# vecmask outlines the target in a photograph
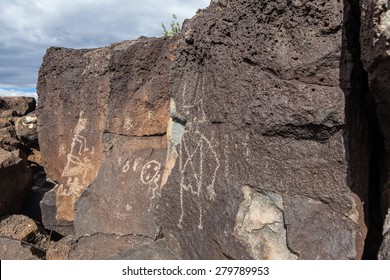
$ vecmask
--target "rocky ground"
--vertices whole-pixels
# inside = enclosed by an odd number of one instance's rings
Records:
[[[35,100],[26,98],[0,100],[0,216],[0,259],[375,259],[390,259],[389,141],[390,129],[388,82],[389,5],[385,0],[365,1],[339,0],[287,1],[224,0],[211,2],[210,6],[185,23],[181,33],[171,38],[145,38],[113,44],[104,48],[76,50],[54,47],[47,50],[40,69],[37,87],[40,102],[35,114]]]

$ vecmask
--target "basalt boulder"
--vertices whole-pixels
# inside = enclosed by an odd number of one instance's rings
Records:
[[[363,255],[369,217],[370,149],[369,120],[367,116],[365,79],[359,52],[359,3],[351,0],[284,1],[218,0],[185,23],[182,32],[171,39],[139,39],[92,50],[48,49],[40,71],[38,84],[39,104],[39,137],[44,167],[59,185],[45,195],[42,213],[48,227],[74,226],[77,243],[66,243],[67,253],[60,258],[80,259],[153,258],[206,259],[359,259]]]
[[[43,164],[49,176],[58,182],[58,186],[46,194],[41,204],[43,224],[65,235],[73,233],[74,208],[78,199],[90,185],[83,198],[77,205],[77,235],[105,232],[115,234],[144,234],[148,236],[157,236],[159,227],[155,224],[149,201],[157,197],[156,188],[162,175],[166,153],[166,129],[169,118],[169,64],[172,59],[171,50],[174,46],[172,40],[165,38],[156,39],[141,38],[134,41],[127,41],[102,48],[89,50],[75,50],[60,48],[51,48],[47,52],[40,70],[38,92],[40,98],[39,119],[39,139]],[[132,218],[132,223],[125,222]]]
[[[358,88],[351,87],[354,62],[351,52],[350,38],[345,35],[345,18],[349,20],[348,4],[341,1],[214,1],[209,8],[202,11],[186,24],[179,39],[171,76],[171,118],[175,128],[171,133],[176,141],[170,145],[170,155],[174,166],[166,184],[161,187],[161,197],[156,215],[164,236],[174,245],[181,258],[189,259],[358,259],[362,256],[366,229],[363,206],[367,198],[368,173],[366,164],[367,154],[364,116],[349,105],[354,104],[359,107],[360,93]]]

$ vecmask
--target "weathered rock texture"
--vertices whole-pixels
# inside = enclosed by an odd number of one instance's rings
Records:
[[[362,61],[368,74],[369,84],[369,89],[374,98],[376,113],[376,118],[378,123],[380,134],[380,141],[378,145],[378,153],[380,153],[380,157],[378,157],[378,171],[379,183],[378,196],[380,196],[381,203],[382,221],[390,208],[390,162],[389,158],[390,152],[390,96],[389,92],[390,80],[390,55],[389,51],[390,35],[390,5],[389,1],[381,0],[372,0],[374,1],[361,0],[361,14],[362,22],[361,33]],[[388,234],[384,230],[384,241],[379,253],[381,259],[390,257],[389,238]]]
[[[367,171],[355,162],[349,161],[350,153],[358,149],[365,136],[354,132],[360,116],[345,109],[357,93],[345,86],[352,76],[346,71],[354,65],[348,59],[340,72],[340,63],[349,53],[342,41],[344,4],[339,1],[221,1],[200,13],[186,25],[178,45],[171,80],[175,111],[171,112],[174,119],[186,125],[183,138],[176,147],[178,158],[167,183],[163,188],[157,216],[165,236],[170,236],[180,249],[181,256],[188,259],[245,258],[356,259],[362,256],[365,234],[364,215],[361,201],[367,199],[358,190],[367,187]],[[245,217],[257,208],[257,212],[265,211],[269,217]],[[269,224],[276,226],[279,222],[283,225],[280,229],[269,230]],[[356,143],[348,141],[348,136],[356,137]],[[361,177],[357,178],[351,170],[357,170]],[[248,198],[248,186],[251,190],[253,198]],[[359,154],[364,160],[366,150]],[[284,226],[287,236],[282,238]],[[317,224],[310,224],[314,217]]]
[[[22,243],[33,247],[35,252],[39,252],[42,256],[47,248],[50,242],[50,237],[35,221],[28,217],[23,215],[12,215],[10,216],[2,217],[0,224],[0,237],[6,237],[12,239],[21,241]]]
[[[37,145],[37,126],[36,128],[37,120],[35,114],[31,112],[35,111],[36,102],[34,98],[26,97],[0,97],[0,148],[10,151],[25,148],[33,144]]]
[[[34,98],[32,97],[1,97],[0,100],[0,115],[2,118],[12,116],[18,116],[20,117],[25,115],[35,110],[36,102]]]
[[[72,232],[67,225],[71,225],[74,219],[74,207],[77,200],[97,176],[97,178],[85,194],[82,202],[78,204],[78,235],[91,234],[99,232],[117,234],[139,234],[154,237],[158,235],[159,227],[155,224],[152,209],[153,201],[157,196],[157,188],[162,174],[166,152],[166,127],[169,117],[168,65],[171,59],[170,54],[171,42],[167,39],[142,39],[130,41],[95,50],[75,50],[52,48],[48,50],[40,71],[38,93],[40,97],[39,134],[43,165],[50,176],[58,181],[58,186],[52,191],[47,193],[42,204],[43,221],[46,226],[64,234]]]
[[[0,237],[0,259],[3,260],[35,260],[39,258],[31,252],[34,250],[34,248],[27,244],[22,243],[21,241],[8,238],[6,238]]]
[[[93,259],[98,260],[105,259],[118,260],[116,259],[144,260],[177,259],[162,240],[156,241],[140,236],[119,236],[103,234],[96,234],[91,236],[79,238],[76,244],[75,239],[69,239],[64,241],[60,241],[55,245],[55,249],[49,249],[48,254],[48,259],[62,259],[89,260]],[[58,251],[60,250],[65,250],[62,252]]]
[[[73,223],[77,242],[63,241],[66,254],[59,256],[54,250],[53,258],[87,259],[116,258],[249,259],[358,259],[362,257],[372,208],[370,184],[375,185],[373,172],[377,151],[369,146],[374,142],[371,111],[376,112],[369,102],[367,78],[360,59],[359,32],[360,20],[359,2],[350,0],[284,1],[218,0],[185,24],[182,33],[172,39],[139,39],[92,50],[48,49],[40,71],[38,84],[39,104],[39,138],[45,170],[59,183],[54,190],[46,194],[42,206],[43,223],[63,234],[73,233]],[[378,119],[387,117],[387,104],[378,107]],[[388,245],[384,243],[380,257],[384,258]],[[385,135],[386,126],[380,127]]]

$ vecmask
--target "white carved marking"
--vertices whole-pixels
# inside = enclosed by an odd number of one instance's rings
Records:
[[[67,162],[62,173],[62,177],[69,177],[73,178],[69,184],[70,189],[75,188],[77,189],[86,185],[87,184],[86,179],[88,172],[92,167],[90,158],[87,156],[93,152],[94,152],[94,149],[90,150],[87,146],[87,141],[85,137],[81,135],[82,131],[86,128],[87,119],[83,118],[83,112],[80,112],[79,120],[75,128],[74,135],[72,138],[71,146],[71,150],[67,156]]]
[[[143,184],[149,186],[148,193],[152,192],[152,195],[150,199],[150,206],[148,211],[152,211],[151,210],[153,204],[153,200],[157,197],[157,192],[159,188],[158,182],[159,182],[161,176],[159,173],[161,169],[161,163],[155,160],[154,160],[147,162],[143,167],[142,166],[140,179]]]
[[[57,195],[62,196],[67,196],[71,199],[60,200],[62,199],[57,200],[57,219],[62,219],[70,221],[73,220],[73,204],[76,198],[80,196],[81,194],[89,184],[87,177],[93,167],[91,161],[91,155],[96,151],[88,147],[87,139],[81,133],[86,129],[87,119],[83,117],[83,112],[81,111],[75,128],[70,147],[70,151],[66,157],[67,161],[62,173],[62,178],[66,179],[66,182],[59,184],[57,191]],[[60,147],[59,153],[65,154],[65,146]]]
[[[225,147],[224,151],[225,161],[225,179],[228,180],[229,172],[229,154],[228,156],[227,152],[229,148],[229,142],[228,137],[229,136],[225,135]]]
[[[130,210],[132,210],[132,206],[130,204],[126,204],[125,208],[128,213]]]
[[[130,165],[129,160],[126,160],[125,164],[122,169],[123,174],[124,173],[127,173],[129,171],[130,167]]]
[[[180,199],[181,213],[179,218],[178,227],[182,229],[182,225],[185,213],[184,198],[184,191],[189,192],[190,194],[195,196],[199,212],[199,219],[198,228],[203,230],[203,217],[202,196],[205,189],[207,192],[207,196],[210,201],[214,201],[217,196],[215,189],[215,184],[217,173],[220,167],[220,161],[215,149],[215,147],[218,143],[214,145],[213,137],[210,139],[201,132],[199,125],[207,122],[204,106],[203,99],[200,99],[201,120],[194,119],[195,126],[190,122],[179,147],[180,158],[179,156],[179,170],[181,174],[180,189]],[[205,167],[209,168],[214,160],[214,168],[211,173],[212,175],[208,183],[204,177],[204,169]],[[186,134],[190,135],[192,140],[195,136],[198,140],[195,147],[190,148],[187,142]],[[195,155],[198,155],[199,162],[194,162]],[[203,80],[202,90],[204,93],[204,82]],[[194,179],[188,178],[191,173]]]
[[[129,130],[133,128],[134,127],[133,120],[130,118],[126,118],[125,121],[124,128],[125,130]]]
[[[59,157],[64,156],[66,154],[65,149],[65,144],[61,144],[59,148]]]
[[[133,165],[133,171],[135,172],[139,164],[139,162],[143,159],[141,158],[136,158]]]

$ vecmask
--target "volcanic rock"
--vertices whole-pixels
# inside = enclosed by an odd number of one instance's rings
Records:
[[[142,214],[139,219],[148,224],[153,215],[149,214],[149,201],[156,189],[154,181],[147,182],[135,181],[128,186],[128,181],[131,176],[141,176],[143,166],[149,161],[165,159],[163,141],[169,116],[169,101],[168,86],[169,76],[168,65],[170,61],[171,44],[169,39],[153,39],[141,38],[135,41],[128,41],[98,49],[88,50],[75,50],[60,48],[52,48],[47,51],[40,71],[38,87],[39,102],[39,139],[42,162],[49,177],[58,182],[58,186],[44,198],[41,204],[44,225],[58,231],[62,225],[69,229],[74,219],[74,205],[77,200],[98,175],[98,179],[87,193],[94,199],[98,198],[103,210],[101,212],[95,203],[90,210],[90,201],[86,198],[86,205],[78,204],[81,212],[78,218],[92,221],[96,218],[97,224],[88,230],[81,224],[90,225],[88,221],[80,222],[82,234],[102,227],[108,230],[118,230],[121,234],[128,225],[119,226],[127,216],[130,208],[145,212],[145,218]],[[103,140],[103,132],[118,138],[112,157],[108,149],[102,162],[104,147],[110,144]],[[118,215],[113,213],[120,213],[121,221],[112,220],[119,228],[112,228],[106,215]],[[147,196],[128,199],[133,191],[139,192]],[[135,138],[144,136],[156,139],[145,139],[145,145]],[[155,235],[156,229],[149,229],[148,234]],[[111,195],[114,193],[120,194],[120,200]],[[120,157],[126,147],[132,148]],[[142,165],[134,168],[136,159]],[[156,175],[160,172],[161,164],[157,167]],[[139,146],[139,153],[133,146]],[[67,230],[59,233],[70,234]],[[137,201],[141,207],[133,203]],[[154,148],[157,152],[153,156]]]
[[[24,116],[18,119],[15,124],[15,128],[16,134],[17,136],[24,145],[29,145],[33,143],[36,145],[38,144],[37,122],[37,117],[35,113],[33,113],[26,116]]]
[[[21,215],[12,215],[0,221],[0,236],[4,236],[23,241],[27,241],[33,235],[38,231],[38,227],[35,222],[31,219],[25,216]]]
[[[362,28],[359,35],[360,17],[359,3],[351,0],[277,1],[213,0],[210,6],[185,24],[181,33],[171,39],[142,38],[97,49],[85,50],[51,48],[47,51],[39,74],[38,89],[39,98],[38,131],[43,165],[48,173],[59,184],[46,194],[41,204],[43,224],[47,227],[65,235],[75,233],[77,239],[66,239],[57,245],[66,252],[61,256],[55,248],[51,258],[88,259],[146,258],[213,259],[360,259],[367,250],[367,231],[372,232],[371,217],[376,215],[372,198],[376,179],[381,182],[383,212],[389,208],[388,160],[390,124],[389,112],[387,54],[387,4],[384,0],[362,1]],[[388,234],[387,230],[378,258],[388,257]],[[386,141],[376,150],[375,122]]]
[[[46,259],[49,260],[69,260],[69,256],[72,249],[74,249],[76,242],[75,236],[69,235],[56,242],[54,241],[50,243],[50,245],[46,253]]]
[[[185,26],[177,45],[171,78],[171,111],[172,121],[180,132],[173,132],[179,140],[169,150],[176,160],[167,182],[162,188],[156,216],[164,236],[171,236],[183,259],[220,259],[224,258],[243,259],[249,258],[350,259],[361,258],[365,235],[363,204],[367,197],[368,172],[364,161],[368,152],[365,147],[366,135],[357,132],[360,127],[364,128],[364,118],[346,105],[360,99],[358,91],[354,91],[346,85],[351,79],[352,61],[343,36],[343,17],[344,7],[342,1],[307,1],[297,5],[290,5],[285,1],[223,1],[225,5],[213,5],[199,13]],[[318,219],[333,227],[331,232],[324,226],[307,225],[296,230],[303,221],[300,217],[289,218],[296,213],[307,218],[319,215]],[[306,240],[302,236],[310,236],[310,241],[326,251],[301,246]],[[290,196],[299,196],[301,203],[293,207],[284,200]],[[267,217],[248,216],[252,211],[269,213]],[[349,161],[350,155],[359,156],[362,161]],[[275,230],[268,230],[266,225],[275,223]],[[344,63],[340,71],[340,60]],[[284,240],[284,226],[287,232]]]
[[[153,239],[159,236],[160,227],[155,223],[153,214],[154,206],[160,195],[159,190],[166,154],[166,137],[149,137],[145,139],[137,137],[131,138],[120,136],[111,136],[109,140],[106,136],[106,144],[110,143],[111,148],[105,152],[102,165],[96,179],[92,184],[83,194],[76,204],[75,228],[77,236],[90,235],[97,233],[102,233],[122,235],[131,234],[147,236]]]
[[[36,100],[32,97],[0,97],[0,118],[15,116],[23,116],[35,110],[36,104]]]
[[[150,239],[139,236],[125,236],[121,237],[103,234],[97,234],[89,237],[83,237],[78,240],[77,245],[69,254],[69,259],[84,260],[118,259],[141,260],[159,260],[164,259],[168,260],[177,258],[168,248],[163,240],[154,241]]]
[[[3,260],[34,260],[38,259],[38,257],[32,253],[33,247],[30,245],[21,242],[21,241],[8,238],[0,237],[0,259]]]

